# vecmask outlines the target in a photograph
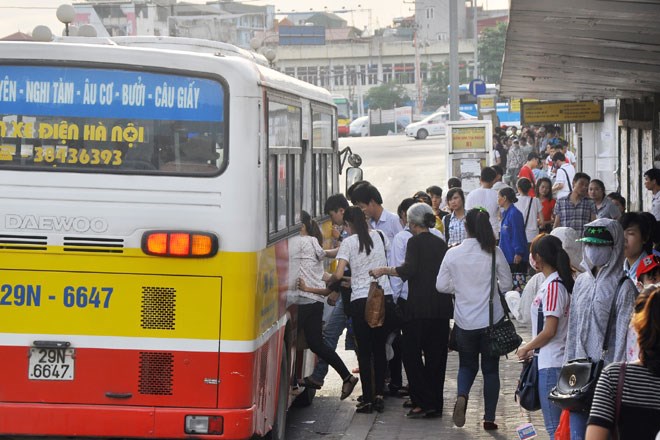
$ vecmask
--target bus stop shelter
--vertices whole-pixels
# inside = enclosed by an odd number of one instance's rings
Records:
[[[660,136],[658,119],[660,108],[660,1],[651,0],[511,0],[510,17],[507,33],[500,93],[507,97],[575,101],[616,99],[614,107],[616,122],[613,135],[616,139],[618,188],[629,201],[629,210],[650,209],[650,194],[643,189],[642,173],[656,162],[660,165]],[[593,157],[598,158],[598,135],[594,142]]]

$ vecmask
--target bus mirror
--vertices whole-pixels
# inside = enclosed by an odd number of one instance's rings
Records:
[[[350,188],[353,184],[359,181],[363,180],[363,170],[358,166],[353,167],[349,167],[346,171],[346,189]]]
[[[357,154],[350,154],[347,160],[348,160],[349,164],[353,167],[359,168],[361,166],[362,162],[362,161],[361,157]],[[361,174],[361,169],[360,172]]]

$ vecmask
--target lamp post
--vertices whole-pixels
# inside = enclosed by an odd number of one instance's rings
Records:
[[[57,8],[56,13],[58,20],[65,24],[65,36],[69,36],[69,25],[74,21],[75,17],[75,11],[72,5],[66,4],[62,4]]]

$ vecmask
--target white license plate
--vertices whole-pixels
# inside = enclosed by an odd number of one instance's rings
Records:
[[[44,348],[32,347],[30,350],[28,373],[29,380],[74,380],[74,367],[75,349],[71,348]]]

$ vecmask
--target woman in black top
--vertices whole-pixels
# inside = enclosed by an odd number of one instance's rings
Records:
[[[639,360],[628,364],[622,374],[622,364],[617,362],[609,364],[602,372],[597,385],[587,424],[586,440],[608,440],[612,432],[617,431],[619,439],[658,439],[657,435],[660,430],[660,287],[653,285],[644,290],[639,295],[632,320],[633,326],[638,335],[638,343],[640,351]]]
[[[377,277],[386,274],[399,277],[408,282],[408,297],[403,314],[403,360],[409,383],[410,396],[414,406],[407,415],[412,418],[441,416],[443,407],[443,396],[447,356],[447,346],[449,331],[449,322],[453,312],[453,304],[450,295],[439,295],[435,288],[437,274],[447,249],[446,243],[428,230],[435,226],[435,216],[432,209],[427,204],[417,203],[409,208],[407,213],[408,225],[413,236],[407,242],[405,262],[399,267],[385,267],[373,269],[370,274]]]

